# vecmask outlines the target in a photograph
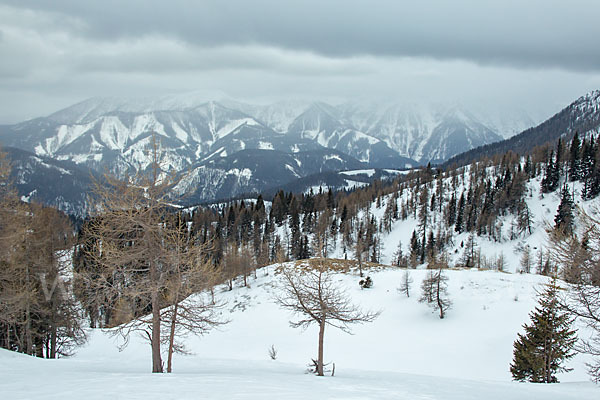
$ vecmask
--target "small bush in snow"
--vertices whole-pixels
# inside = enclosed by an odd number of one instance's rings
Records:
[[[360,285],[362,289],[371,288],[373,284],[373,282],[372,280],[368,275],[365,279],[361,279],[359,282],[359,286]]]
[[[277,356],[277,351],[273,344],[271,346],[268,351],[269,356],[272,360],[276,360]]]

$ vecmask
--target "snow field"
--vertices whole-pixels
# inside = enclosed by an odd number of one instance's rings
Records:
[[[220,287],[218,294],[228,302],[222,314],[230,323],[201,337],[189,337],[186,344],[192,355],[174,357],[174,374],[157,376],[150,373],[150,347],[141,337],[134,335],[128,347],[120,353],[117,347],[120,341],[99,330],[91,330],[89,343],[72,358],[53,360],[36,359],[4,351],[0,352],[0,392],[8,398],[96,399],[108,397],[134,399],[236,398],[255,399],[273,398],[284,399],[316,398],[379,399],[590,399],[598,397],[598,387],[589,382],[584,366],[587,357],[578,355],[567,364],[575,371],[559,375],[560,384],[549,385],[513,383],[508,370],[512,355],[512,344],[535,303],[535,289],[542,287],[547,278],[535,275],[469,270],[447,270],[449,293],[453,306],[443,321],[424,304],[417,301],[426,270],[408,270],[413,280],[411,298],[397,292],[404,270],[392,268],[366,270],[375,282],[373,288],[360,290],[358,273],[340,273],[335,277],[356,303],[365,309],[380,310],[382,314],[373,323],[355,326],[351,336],[328,326],[325,335],[325,361],[336,363],[335,377],[317,377],[305,373],[306,366],[317,350],[317,327],[304,330],[290,328],[288,322],[294,317],[274,304],[273,295],[278,289],[274,265],[258,271],[258,279],[250,278],[250,288],[238,287],[229,292]],[[272,344],[277,349],[277,360],[271,360],[267,351]]]

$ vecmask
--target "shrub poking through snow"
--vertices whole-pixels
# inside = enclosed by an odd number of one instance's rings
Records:
[[[276,360],[277,356],[277,351],[274,345],[271,345],[271,346],[268,351],[269,356],[272,360]]]
[[[368,276],[364,279],[359,280],[359,284],[363,290],[364,289],[371,288],[373,284],[373,283],[372,279]]]

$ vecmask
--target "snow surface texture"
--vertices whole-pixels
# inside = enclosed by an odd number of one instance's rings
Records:
[[[325,336],[325,361],[336,363],[335,376],[318,377],[305,373],[306,365],[316,353],[317,341],[316,326],[303,331],[289,327],[288,321],[293,317],[273,303],[277,280],[274,265],[258,270],[258,279],[250,279],[250,288],[237,287],[232,292],[221,291],[217,294],[228,302],[222,316],[231,320],[229,324],[202,337],[190,337],[186,344],[194,355],[174,357],[174,374],[154,375],[149,372],[151,363],[149,345],[136,335],[123,353],[117,350],[118,342],[100,330],[90,331],[90,342],[71,359],[41,360],[0,350],[0,392],[3,398],[105,399],[109,398],[146,399],[233,399],[304,399],[308,398],[383,399],[598,399],[600,388],[588,381],[584,366],[588,358],[578,355],[567,364],[575,369],[572,373],[559,375],[560,384],[545,385],[512,382],[508,369],[512,356],[512,344],[535,303],[535,288],[542,288],[547,278],[534,275],[468,270],[448,271],[450,296],[454,304],[444,320],[417,301],[420,284],[427,270],[408,270],[414,281],[410,298],[397,292],[404,270],[393,268],[366,271],[375,281],[372,289],[360,290],[356,272],[336,276],[354,301],[365,309],[383,311],[375,322],[355,327],[350,336],[328,326]],[[277,360],[271,360],[267,352],[272,344],[277,351]]]

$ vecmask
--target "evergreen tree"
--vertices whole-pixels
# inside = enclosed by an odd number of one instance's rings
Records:
[[[456,220],[456,199],[455,194],[452,194],[450,201],[447,207],[447,225],[450,226],[454,224]]]
[[[524,171],[528,177],[532,177],[533,173],[533,169],[531,157],[529,154],[526,159],[526,162],[524,167]]]
[[[569,165],[569,181],[576,181],[581,179],[581,160],[580,151],[581,143],[579,137],[578,132],[576,132],[571,142],[570,150]]]
[[[421,243],[420,243],[415,230],[413,230],[413,231],[410,242],[410,256],[411,266],[415,268],[417,264],[418,266],[419,256],[421,252]]]
[[[582,155],[581,164],[581,178],[583,179],[584,185],[582,195],[585,199],[590,199],[594,197],[599,193],[596,192],[600,189],[594,186],[594,172],[597,172],[597,162],[595,157],[596,147],[593,136],[588,140],[584,140],[581,151]]]
[[[465,205],[465,202],[464,193],[462,193],[458,203],[458,208],[456,214],[455,227],[455,231],[459,233],[463,232],[463,217]]]
[[[291,233],[290,242],[290,253],[294,259],[301,259],[302,253],[303,253],[301,239],[301,237],[299,207],[298,203],[294,197],[291,202],[289,210],[290,220],[290,229]]]
[[[573,350],[576,340],[575,331],[571,329],[572,319],[566,312],[561,311],[558,299],[558,286],[555,277],[540,297],[538,305],[530,315],[531,324],[522,326],[525,330],[525,334],[518,334],[518,338],[514,344],[513,361],[510,370],[514,380],[547,383],[559,382],[555,375],[559,372],[567,372],[571,370],[561,365],[574,355]]]
[[[555,152],[551,151],[547,164],[546,168],[545,175],[541,182],[541,189],[543,193],[549,193],[554,191],[558,188],[559,180],[559,166],[557,161],[555,164],[554,157],[554,153]]]
[[[555,229],[562,231],[563,233],[570,234],[573,229],[573,212],[574,206],[572,198],[569,192],[568,186],[565,185],[561,191],[561,201],[558,208],[557,213],[554,220],[555,224]]]

